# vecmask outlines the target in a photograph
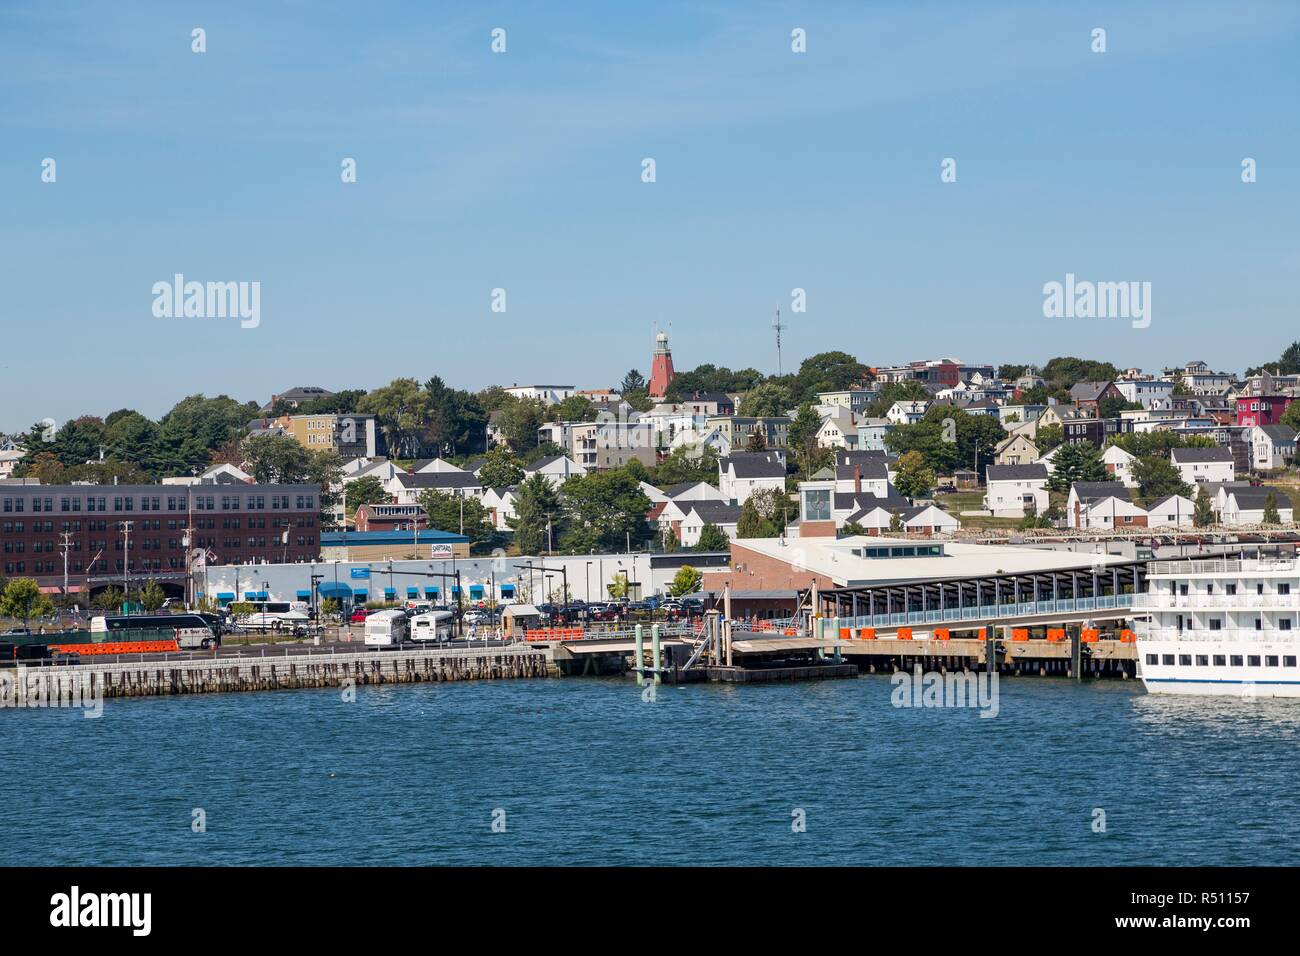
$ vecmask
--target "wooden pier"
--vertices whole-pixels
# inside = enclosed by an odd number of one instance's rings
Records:
[[[27,698],[53,701],[92,698],[113,698],[430,682],[556,677],[560,673],[544,652],[530,647],[510,646],[497,648],[441,650],[429,649],[278,656],[214,657],[115,663],[25,667],[5,671],[16,680],[22,679]]]

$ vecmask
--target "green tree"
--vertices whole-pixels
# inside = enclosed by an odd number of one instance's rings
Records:
[[[1264,509],[1262,523],[1266,525],[1276,525],[1281,523],[1276,491],[1270,490],[1266,496]]]
[[[767,450],[767,441],[764,432],[759,430],[753,430],[747,437],[745,444],[745,451],[752,453],[760,453]]]
[[[301,482],[307,473],[310,457],[308,449],[291,436],[283,434],[260,434],[247,437],[243,443],[243,453],[254,480],[260,483],[277,483],[288,484]]]
[[[705,523],[701,529],[699,540],[695,547],[696,551],[727,551],[730,546],[730,542],[725,532],[715,524]]]
[[[822,423],[820,418],[811,404],[804,404],[799,409],[788,430],[788,441],[789,447],[806,478],[812,474],[819,460],[817,439]]]
[[[428,515],[431,528],[452,533],[462,533],[473,543],[484,541],[493,533],[487,510],[477,498],[429,489],[420,494],[418,502]]]
[[[1107,470],[1098,450],[1088,443],[1064,444],[1054,457],[1055,466],[1048,484],[1049,490],[1068,492],[1074,482],[1102,482],[1112,480],[1111,474]]]
[[[116,587],[109,587],[91,599],[91,603],[94,608],[111,612],[119,609],[124,601],[124,592]]]
[[[1194,504],[1193,522],[1195,527],[1206,527],[1214,524],[1214,515],[1211,500],[1203,484],[1198,489]]]
[[[509,449],[498,446],[487,453],[478,473],[479,479],[484,488],[500,488],[516,485],[525,478],[522,462],[510,453]]]
[[[636,369],[631,369],[624,377],[617,387],[619,394],[625,397],[630,392],[644,392],[647,387],[647,383],[643,375]]]
[[[166,595],[159,584],[155,580],[150,580],[140,594],[140,603],[146,611],[155,612],[161,608],[166,599]]]
[[[870,369],[852,356],[842,351],[830,351],[810,356],[801,363],[797,377],[802,392],[801,397],[808,401],[812,401],[819,392],[839,391],[869,383],[873,377]]]
[[[34,617],[43,617],[53,614],[54,606],[49,596],[41,592],[39,585],[33,578],[16,578],[8,581],[0,595],[0,616],[22,620],[25,625]]]
[[[839,531],[837,536],[842,537],[863,536],[869,534],[868,530],[858,522],[852,521],[845,524]]]
[[[775,537],[781,534],[797,512],[795,504],[783,489],[765,488],[752,493],[742,506],[737,526],[737,537],[746,538]]]
[[[900,456],[897,467],[895,485],[901,495],[911,499],[927,496],[935,485],[935,473],[927,464],[919,452],[911,451]]]
[[[374,414],[378,428],[383,434],[390,453],[399,458],[416,459],[423,450],[429,415],[427,396],[414,378],[397,378],[388,385],[372,390],[359,403],[361,413]]]
[[[742,397],[738,410],[739,415],[757,417],[771,417],[784,416],[796,403],[788,388],[780,384],[765,381],[748,392]]]
[[[1042,456],[1052,449],[1062,444],[1064,440],[1063,429],[1061,425],[1053,424],[1037,428],[1033,441]]]
[[[597,416],[595,405],[588,399],[580,395],[573,395],[554,405],[548,411],[547,416],[551,421],[568,422],[590,422],[595,420]]]
[[[559,515],[561,509],[557,492],[549,480],[541,474],[533,474],[520,483],[515,506],[515,516],[507,521],[515,531],[517,547],[521,554],[539,554],[546,542],[546,531],[549,522]]]
[[[545,423],[546,408],[539,400],[512,398],[498,410],[497,426],[512,450],[517,454],[522,454],[538,446],[538,430]]]
[[[346,484],[345,498],[350,518],[360,506],[374,504],[386,503],[392,500],[392,496],[386,491],[382,480],[377,475],[367,475]]]
[[[651,471],[652,477],[651,483],[660,488],[665,488],[687,481],[697,482],[702,481],[717,486],[719,482],[718,465],[718,455],[711,446],[696,446],[692,448],[680,447],[675,449]]]
[[[1148,505],[1169,495],[1191,496],[1192,488],[1183,481],[1181,473],[1169,460],[1159,457],[1137,458],[1133,468],[1133,474],[1139,485],[1139,493],[1144,503]]]
[[[648,531],[646,515],[652,505],[635,478],[623,469],[612,469],[571,478],[561,487],[560,496],[566,515],[567,525],[561,539],[563,549],[570,553],[619,550],[630,539],[638,542],[644,540]]]
[[[679,569],[667,588],[669,595],[673,597],[681,597],[698,592],[704,577],[700,571],[688,565],[684,565]]]

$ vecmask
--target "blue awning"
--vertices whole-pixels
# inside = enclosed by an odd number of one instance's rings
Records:
[[[395,588],[389,587],[385,587],[384,592],[385,596],[390,597],[395,596],[396,592]]]
[[[350,598],[353,593],[351,588],[344,584],[333,582],[325,582],[318,585],[318,593],[321,597]]]
[[[510,595],[514,595],[515,591],[515,586],[510,584],[501,584],[501,592],[503,596]]]
[[[484,594],[484,587],[481,585],[471,585],[469,590],[471,598],[482,598]]]
[[[451,589],[452,596],[458,596],[461,592],[461,588],[457,585],[453,585]]]
[[[355,598],[364,601],[368,599],[368,591],[360,589],[355,589],[354,594]]]
[[[438,587],[428,587],[428,586],[424,588],[426,597],[437,597],[440,592]]]
[[[220,592],[216,594],[216,599],[220,601],[232,601],[236,598],[236,594],[232,592]]]
[[[298,599],[310,599],[312,591],[308,590],[298,590],[296,593]]]
[[[407,587],[407,597],[419,597],[419,591],[418,587]]]

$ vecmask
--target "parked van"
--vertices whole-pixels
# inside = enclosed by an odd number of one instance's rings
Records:
[[[449,611],[431,611],[415,616],[411,621],[411,639],[415,641],[437,641],[450,640],[454,635],[454,614]]]
[[[409,635],[409,618],[405,610],[394,609],[375,612],[367,617],[364,624],[364,643],[368,646],[397,646],[407,640]]]

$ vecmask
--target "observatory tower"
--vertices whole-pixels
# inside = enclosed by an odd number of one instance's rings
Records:
[[[674,375],[673,361],[666,333],[660,331],[656,336],[656,343],[652,358],[651,375],[648,390],[648,396],[653,399],[662,399],[666,394]]]

